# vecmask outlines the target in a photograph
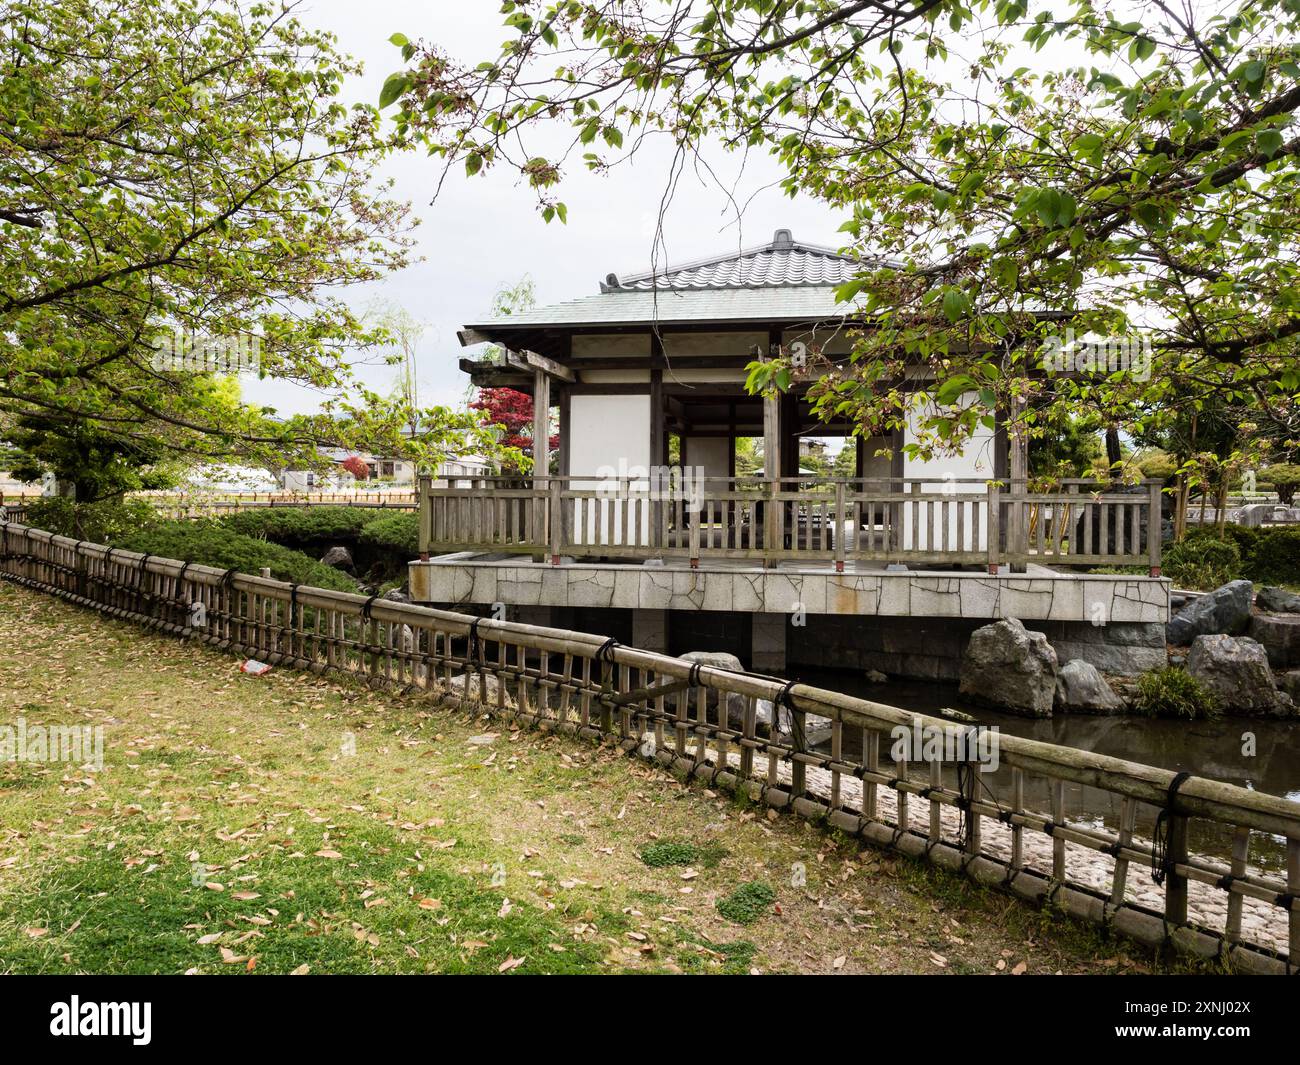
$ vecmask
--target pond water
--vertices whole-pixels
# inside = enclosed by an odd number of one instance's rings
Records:
[[[1203,776],[1300,801],[1300,723],[1235,717],[1193,722],[1123,716],[1061,715],[1039,720],[995,711],[965,701],[955,684],[898,680],[875,684],[850,671],[802,671],[790,673],[800,681],[929,715],[947,707],[971,714],[980,725],[997,726],[1001,732]],[[1067,785],[1065,814],[1069,823],[1117,828],[1122,800],[1109,792],[1080,785]],[[1231,831],[1200,820],[1192,822],[1190,844],[1195,851],[1226,860],[1230,853]],[[1254,832],[1251,838],[1251,863],[1271,871],[1285,867],[1285,839]],[[1044,812],[1051,810],[1047,781],[1027,774],[1025,778],[1025,805]],[[981,776],[1000,802],[1007,803],[1011,793],[1008,767]],[[1136,832],[1149,838],[1157,808],[1140,804]],[[856,758],[860,752],[845,739],[845,755]],[[1254,753],[1249,753],[1248,733],[1254,735]]]

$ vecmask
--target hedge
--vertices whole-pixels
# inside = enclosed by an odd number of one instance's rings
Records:
[[[418,552],[418,534],[419,522],[417,513],[396,512],[383,515],[368,522],[361,531],[360,541],[372,547],[398,552],[410,557]]]
[[[264,539],[286,546],[298,546],[336,539],[356,539],[366,524],[374,520],[375,510],[345,506],[323,506],[319,507],[268,507],[240,511],[219,519],[221,525],[233,532]]]
[[[151,528],[118,537],[112,545],[127,550],[227,569],[234,568],[243,573],[257,575],[267,566],[273,578],[305,585],[350,592],[357,591],[357,582],[345,574],[306,555],[283,546],[236,532],[218,523],[187,521],[168,521]]]

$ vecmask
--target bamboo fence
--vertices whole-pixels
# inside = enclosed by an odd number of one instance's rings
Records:
[[[696,664],[589,634],[508,622],[289,583],[77,541],[14,523],[0,523],[0,577],[106,613],[274,664],[316,672],[337,671],[464,709],[615,744],[661,763],[671,771],[825,823],[877,846],[926,860],[1035,904],[1047,904],[1147,945],[1219,959],[1239,972],[1289,973],[1300,949],[1300,804],[1237,786],[1026,738],[998,735],[1000,761],[1011,767],[1010,786],[997,795],[973,763],[956,764],[924,749],[895,760],[890,741],[898,729],[954,729],[954,723],[816,687]],[[1097,826],[1096,817],[1067,817],[1067,786],[1098,788],[1119,798],[1117,830]],[[1233,840],[1231,865],[1192,854],[1188,850],[1188,826],[1200,818],[1229,828]],[[1261,834],[1285,839],[1285,880],[1250,861],[1252,838]],[[1225,902],[1221,925],[1188,917],[1191,885]],[[1133,835],[1138,807],[1159,809],[1165,844],[1160,848]],[[1132,889],[1144,866],[1161,874],[1163,907],[1145,904]],[[1080,874],[1071,858],[1084,852],[1110,861],[1104,886]],[[1243,918],[1243,905],[1275,915],[1278,934],[1271,943]],[[1027,808],[1024,789],[1028,783],[1047,785],[1051,811]],[[830,744],[813,747],[807,739],[810,720],[825,722]],[[768,727],[773,714],[788,721],[788,730]]]

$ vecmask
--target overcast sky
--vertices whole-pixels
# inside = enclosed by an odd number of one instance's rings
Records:
[[[470,180],[459,169],[445,184],[436,204],[430,205],[439,164],[417,151],[386,159],[376,175],[394,179],[396,196],[411,202],[418,217],[416,262],[403,272],[352,291],[348,299],[359,307],[376,296],[395,301],[429,325],[420,347],[421,403],[455,404],[464,398],[468,382],[456,363],[464,353],[456,338],[457,327],[484,317],[496,292],[528,275],[535,281],[538,303],[551,303],[596,293],[600,279],[611,271],[622,274],[649,269],[655,221],[671,158],[666,148],[655,146],[638,156],[636,165],[599,178],[579,169],[567,175],[558,197],[569,206],[568,225],[542,223],[531,189],[503,169]],[[352,82],[350,98],[376,103],[384,78],[402,66],[400,51],[387,41],[394,32],[434,42],[455,57],[476,62],[494,57],[505,36],[497,0],[424,0],[306,0],[295,10],[302,21],[336,33],[342,50],[365,62],[364,76]],[[792,200],[773,187],[781,172],[767,156],[743,157],[719,151],[709,162],[746,197],[752,196],[739,228],[725,192],[688,174],[682,178],[664,227],[670,261],[682,261],[768,241],[776,228],[791,228],[797,239],[836,246],[841,218],[809,199]],[[271,404],[285,413],[313,410],[318,398],[304,389],[244,378],[245,400]],[[372,385],[392,380],[389,369],[377,366],[364,374]]]

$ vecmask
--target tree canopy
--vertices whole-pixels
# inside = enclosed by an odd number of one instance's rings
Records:
[[[0,8],[0,435],[21,433],[27,459],[57,471],[91,450],[129,464],[162,452],[175,459],[240,459],[255,466],[313,459],[320,444],[394,453],[452,444],[428,435],[414,445],[399,434],[411,421],[400,399],[386,400],[362,388],[349,363],[385,336],[353,313],[338,295],[342,286],[376,279],[407,262],[409,210],[371,177],[376,162],[390,146],[375,106],[344,106],[340,88],[358,69],[329,34],[306,28],[281,4],[213,5],[184,0],[6,0]],[[181,368],[158,358],[159,346],[174,337],[253,353],[256,372],[312,388],[324,398],[320,414],[285,418],[232,399],[220,379],[225,363]],[[63,441],[36,446],[32,426]]]
[[[772,154],[784,169],[784,189],[818,198],[842,218],[845,247],[862,258],[862,273],[839,291],[845,309],[868,319],[847,366],[813,358],[802,369],[786,360],[754,365],[749,385],[759,391],[809,380],[818,412],[876,428],[903,425],[909,407],[922,407],[917,452],[952,449],[1001,410],[1016,434],[1044,437],[1065,413],[1094,415],[1102,426],[1156,429],[1173,409],[1225,404],[1288,450],[1300,435],[1297,280],[1299,138],[1290,129],[1300,98],[1299,0],[1230,0],[1192,4],[1032,0],[661,0],[632,5],[612,0],[563,0],[545,4],[505,1],[505,43],[480,63],[458,62],[434,45],[394,34],[405,64],[385,84],[380,106],[396,103],[396,129],[470,176],[509,167],[528,181],[546,220],[567,219],[562,180],[574,165],[600,171],[628,163],[651,137],[669,138],[677,154],[665,188],[706,142]],[[1066,332],[1126,341],[1120,367],[1088,365],[1080,372],[1042,372],[1042,345]],[[928,407],[909,385],[936,381]]]

